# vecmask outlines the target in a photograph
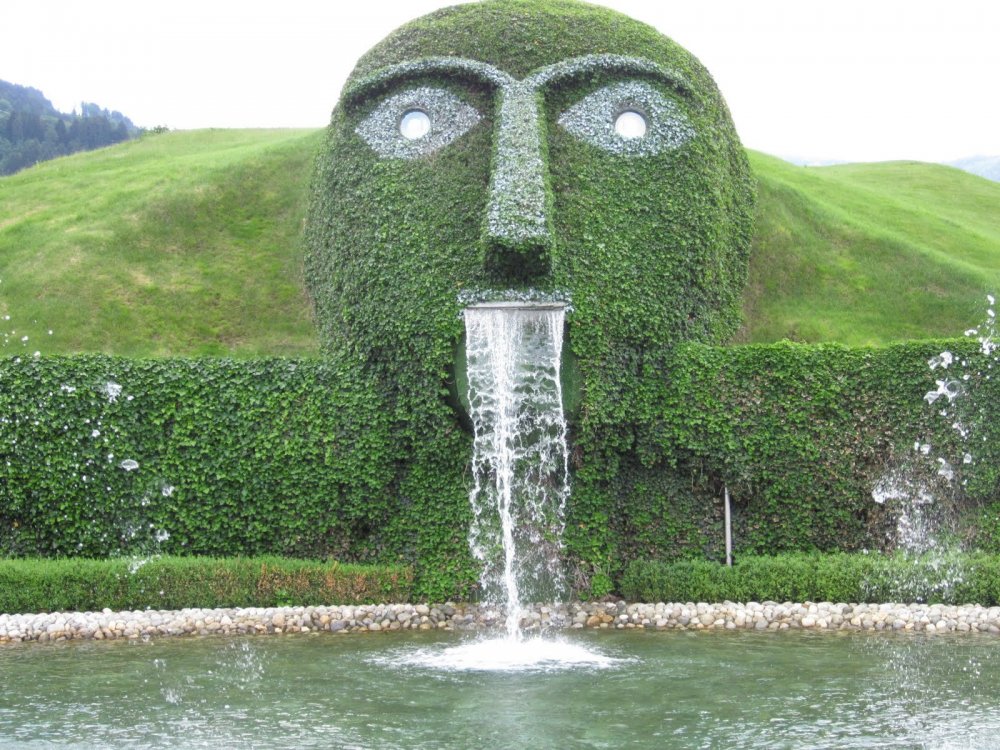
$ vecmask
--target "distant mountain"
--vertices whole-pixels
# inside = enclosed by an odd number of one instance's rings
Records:
[[[20,112],[42,116],[42,115],[59,116],[58,112],[42,92],[34,88],[17,85],[0,80],[0,117],[8,116],[14,112]]]
[[[40,90],[0,80],[0,175],[11,174],[42,161],[80,151],[89,150],[128,140],[142,132],[121,112],[106,110],[93,103],[82,102],[79,111],[70,114],[59,112]]]
[[[950,165],[971,173],[984,177],[991,180],[1000,182],[1000,156],[976,156],[958,160],[950,163]]]

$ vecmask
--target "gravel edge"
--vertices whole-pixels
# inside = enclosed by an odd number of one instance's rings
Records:
[[[404,631],[485,631],[502,629],[505,617],[496,606],[448,603],[442,604],[386,604],[204,609],[40,613],[36,614],[0,614],[0,644],[40,641],[142,639],[154,637],[332,632],[337,633],[370,633]],[[930,634],[974,632],[1000,635],[1000,607],[904,603],[869,604],[768,602],[676,603],[628,603],[621,601],[525,606],[520,623],[525,632],[568,629],[727,630],[780,631],[784,630],[917,632]]]

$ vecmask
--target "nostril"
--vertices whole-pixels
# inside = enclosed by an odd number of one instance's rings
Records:
[[[509,243],[495,238],[487,242],[486,255],[484,266],[488,274],[497,282],[512,283],[527,282],[548,275],[550,268],[550,244],[542,239],[534,239],[517,243]]]

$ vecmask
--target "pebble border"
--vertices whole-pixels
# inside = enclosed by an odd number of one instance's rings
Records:
[[[342,633],[443,630],[448,631],[501,630],[504,620],[498,609],[484,605],[447,603],[436,605],[393,604],[257,608],[115,611],[26,614],[0,614],[0,644],[39,641],[138,639],[154,637],[331,632]],[[792,603],[788,602],[631,604],[621,601],[614,603],[573,603],[557,605],[536,605],[526,608],[521,626],[528,631],[570,629],[725,630],[776,631],[798,629],[825,631],[886,631],[931,633],[976,632],[1000,635],[1000,608],[971,605]]]

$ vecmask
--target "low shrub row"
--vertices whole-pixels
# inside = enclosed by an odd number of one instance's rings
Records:
[[[74,611],[287,606],[411,601],[413,596],[413,570],[400,566],[352,565],[271,557],[225,559],[163,556],[146,559],[0,559],[0,613]],[[626,600],[647,602],[794,601],[868,602],[917,602],[1000,606],[1000,555],[972,554],[925,555],[835,554],[746,555],[731,567],[705,560],[660,561],[636,560],[627,567],[618,590]]]
[[[975,603],[985,606],[1000,606],[1000,556],[981,554],[915,555],[839,554],[785,554],[771,557],[745,556],[731,567],[715,562],[696,560],[669,562],[635,560],[626,568],[620,587],[622,595],[629,601],[670,602],[768,601],[872,603],[885,602],[917,602],[955,604]]]
[[[409,601],[412,594],[412,570],[401,566],[352,565],[271,557],[242,558],[164,557],[145,559],[0,559],[0,613],[32,612],[161,609],[350,604]]]

